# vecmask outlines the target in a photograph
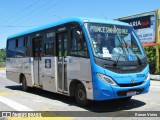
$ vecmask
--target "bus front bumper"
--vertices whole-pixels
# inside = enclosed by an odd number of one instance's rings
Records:
[[[128,97],[141,94],[147,93],[149,91],[150,83],[150,78],[148,81],[144,82],[140,85],[132,87],[121,87],[117,85],[113,86],[108,85],[103,83],[102,85],[101,83],[101,87],[98,87],[94,88],[94,100],[103,100],[116,99],[121,98]]]

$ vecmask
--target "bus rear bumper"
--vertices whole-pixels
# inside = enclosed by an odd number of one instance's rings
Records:
[[[102,84],[104,85],[100,87],[102,88],[94,88],[94,100],[100,101],[103,100],[115,99],[127,97],[146,93],[149,91],[150,84],[150,80],[147,81],[138,86],[130,87],[119,87],[118,85],[114,86],[110,86],[105,84]]]

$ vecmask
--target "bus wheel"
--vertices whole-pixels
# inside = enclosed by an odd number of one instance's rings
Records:
[[[27,91],[28,89],[26,79],[24,75],[22,78],[22,89],[23,91]]]
[[[76,91],[75,95],[77,103],[82,106],[87,106],[88,102],[87,96],[85,88],[82,84],[78,84],[76,88],[76,89],[75,93]]]

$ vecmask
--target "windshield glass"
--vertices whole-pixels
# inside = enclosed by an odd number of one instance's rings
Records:
[[[141,59],[145,57],[144,51],[134,31],[132,27],[128,26],[124,26],[107,24],[88,23],[86,23],[86,28],[87,28],[90,40],[90,41],[94,55],[99,58],[108,59],[116,61],[116,60],[121,61],[136,61],[137,59]]]

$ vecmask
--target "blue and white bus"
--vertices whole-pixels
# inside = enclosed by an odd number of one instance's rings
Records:
[[[149,90],[150,85],[149,68],[144,50],[134,30],[129,24],[117,21],[109,20],[85,18],[74,17],[62,20],[58,22],[27,31],[8,37],[7,44],[6,72],[7,78],[18,83],[22,83],[22,88],[25,92],[30,87],[37,87],[45,90],[70,96],[74,96],[79,104],[84,106],[88,104],[88,100],[103,101],[101,100],[118,99],[129,100],[132,96],[147,93]]]

